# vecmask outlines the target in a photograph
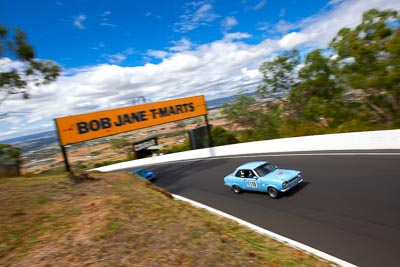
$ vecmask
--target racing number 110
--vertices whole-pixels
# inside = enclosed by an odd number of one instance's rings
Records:
[[[257,188],[257,185],[256,181],[249,181],[249,186],[255,188]]]

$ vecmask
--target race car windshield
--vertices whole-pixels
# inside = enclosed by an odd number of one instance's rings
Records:
[[[273,165],[266,163],[268,164],[264,164],[258,167],[254,170],[258,175],[260,177],[262,177],[273,171],[277,169],[277,167]]]

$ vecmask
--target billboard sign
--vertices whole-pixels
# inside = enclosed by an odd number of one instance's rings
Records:
[[[158,145],[158,140],[156,137],[148,139],[144,140],[143,140],[134,144],[133,145],[133,149],[135,153],[136,159],[144,158],[148,156],[152,155],[152,151],[147,148],[153,147]]]
[[[197,96],[177,99],[127,107],[84,114],[65,117],[55,119],[55,121],[59,136],[61,145],[67,145],[121,133],[140,129],[153,126],[208,114],[204,95]]]

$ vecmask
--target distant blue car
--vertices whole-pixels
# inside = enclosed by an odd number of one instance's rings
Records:
[[[276,166],[264,161],[258,161],[256,162],[249,162],[238,167],[235,171],[224,178],[225,185],[230,188],[236,193],[241,193],[242,190],[246,190],[264,192],[268,193],[270,197],[275,199],[279,197],[280,194],[296,186],[303,181],[301,171],[280,169]]]
[[[142,178],[146,179],[150,181],[155,179],[156,177],[156,173],[151,171],[148,171],[144,168],[139,168],[131,171],[131,174],[135,174]]]

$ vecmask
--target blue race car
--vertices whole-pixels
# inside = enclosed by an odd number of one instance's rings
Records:
[[[230,188],[236,193],[241,193],[242,190],[246,190],[263,192],[267,192],[271,198],[278,198],[280,194],[296,186],[303,181],[301,171],[280,169],[276,166],[264,161],[258,161],[256,162],[249,162],[238,167],[235,171],[224,178],[225,185]]]
[[[155,179],[156,177],[156,173],[151,171],[148,171],[144,168],[139,168],[131,171],[131,174],[135,174],[142,178],[146,179],[150,181]]]

